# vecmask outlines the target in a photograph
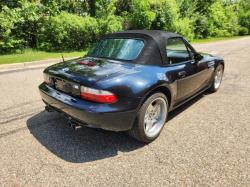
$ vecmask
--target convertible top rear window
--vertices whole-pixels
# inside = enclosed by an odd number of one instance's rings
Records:
[[[109,39],[103,39],[101,40],[97,43],[95,45],[87,54],[87,56],[92,56],[103,57],[119,59],[126,60],[132,60],[136,58],[142,49],[144,45],[144,41],[136,39],[118,39],[113,38]]]

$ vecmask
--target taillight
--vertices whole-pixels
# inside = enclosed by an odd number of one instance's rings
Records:
[[[95,102],[105,103],[109,103],[117,101],[117,100],[116,96],[112,93],[107,91],[94,89],[82,86],[81,87],[81,97],[86,100],[94,101]]]
[[[51,79],[47,74],[43,73],[44,80],[48,85],[50,83],[50,79]]]

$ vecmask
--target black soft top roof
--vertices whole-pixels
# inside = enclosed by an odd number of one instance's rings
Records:
[[[157,38],[158,35],[162,35],[161,36],[166,38],[177,37],[182,37],[181,35],[171,32],[167,31],[153,30],[124,30],[126,31],[121,31],[113,33],[106,35],[107,36],[111,36],[117,34],[124,34],[122,33],[131,34],[135,34],[133,33],[139,34],[143,34],[148,35],[154,38]]]
[[[101,39],[114,38],[129,38],[140,39],[144,41],[145,43],[143,49],[136,59],[135,59],[131,61],[132,63],[148,65],[155,65],[160,66],[166,64],[167,64],[166,45],[166,40],[169,38],[178,37],[182,37],[181,35],[174,33],[166,31],[150,30],[125,30],[127,31],[122,31],[102,36]]]

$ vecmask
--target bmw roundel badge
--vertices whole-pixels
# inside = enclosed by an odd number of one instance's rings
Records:
[[[65,72],[69,70],[69,68],[63,68],[63,69],[61,70]]]

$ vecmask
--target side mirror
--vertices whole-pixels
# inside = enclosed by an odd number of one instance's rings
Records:
[[[195,55],[195,64],[198,65],[199,63],[204,57],[203,55],[198,53],[198,54]]]

